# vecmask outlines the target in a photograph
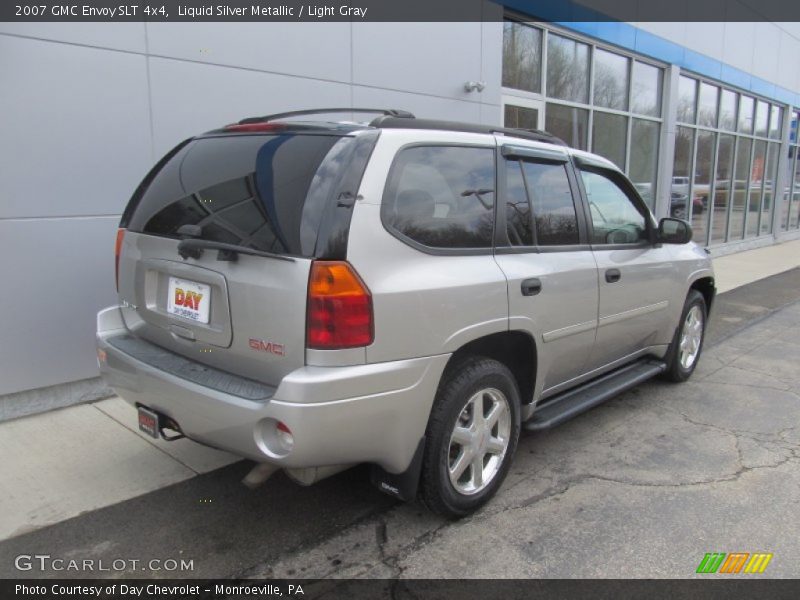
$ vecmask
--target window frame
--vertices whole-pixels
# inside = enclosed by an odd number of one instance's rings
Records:
[[[588,239],[592,251],[646,248],[658,245],[656,237],[657,225],[654,217],[649,208],[625,174],[618,170],[585,161],[581,161],[579,157],[573,157],[575,164],[575,174],[579,187],[589,235]],[[646,238],[636,243],[624,244],[606,244],[594,242],[594,230],[590,207],[586,190],[579,171],[591,172],[605,177],[617,185],[632,203],[639,214],[644,217],[645,223]]]
[[[498,150],[496,144],[476,144],[461,142],[419,141],[402,145],[395,151],[386,177],[379,210],[381,223],[387,232],[404,244],[426,254],[441,256],[466,256],[493,255],[495,250],[497,235],[498,219],[497,200],[499,196],[498,173]],[[417,147],[424,147],[471,148],[489,150],[493,152],[494,198],[492,215],[493,221],[493,229],[489,246],[485,248],[449,248],[428,246],[413,239],[396,229],[386,219],[387,196],[395,189],[393,183],[395,179],[400,157],[403,151]]]

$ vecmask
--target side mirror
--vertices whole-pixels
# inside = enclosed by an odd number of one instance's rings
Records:
[[[687,222],[679,219],[667,217],[659,221],[658,232],[658,240],[660,243],[673,244],[686,244],[692,240],[693,234],[691,225]]]

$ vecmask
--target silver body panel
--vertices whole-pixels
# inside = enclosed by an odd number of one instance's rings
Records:
[[[714,276],[709,256],[694,243],[678,246],[661,245],[624,249],[583,248],[569,251],[451,255],[424,252],[405,243],[384,228],[380,214],[381,201],[391,164],[401,147],[418,143],[496,146],[504,141],[492,135],[446,131],[389,129],[382,131],[362,179],[349,230],[347,258],[372,293],[375,341],[364,349],[305,350],[306,293],[311,260],[287,262],[242,255],[237,263],[220,263],[207,251],[200,260],[181,261],[176,255],[176,240],[133,234],[126,235],[120,262],[120,304],[98,314],[98,345],[108,357],[99,364],[105,379],[131,404],[142,404],[175,419],[190,439],[292,469],[367,462],[378,464],[391,473],[401,473],[409,464],[426,427],[440,378],[452,354],[468,343],[491,334],[517,330],[529,334],[536,346],[535,382],[532,398],[524,398],[523,418],[530,417],[539,401],[644,355],[663,357],[673,336],[688,289],[697,279]],[[110,337],[128,332],[204,364],[276,387],[273,398],[255,403],[204,388],[142,363],[107,344]],[[215,294],[209,326],[180,323],[187,331],[174,329],[175,320],[165,315],[160,297],[168,274],[210,284]],[[265,419],[284,420],[295,436],[294,450],[284,457],[274,456],[260,440]],[[251,337],[284,345],[283,355],[254,351],[247,343]],[[533,297],[520,294],[520,282],[533,276],[542,280],[542,291]],[[609,267],[621,270],[621,281],[607,284],[603,274]],[[514,145],[553,150],[551,145],[515,139]]]
[[[272,385],[277,385],[286,374],[305,364],[305,321],[306,291],[311,260],[298,258],[291,262],[246,255],[241,255],[235,263],[217,262],[215,251],[205,251],[199,259],[182,260],[177,253],[177,240],[126,232],[119,266],[120,300],[127,308],[122,312],[125,322],[132,333],[162,347],[214,367]],[[166,282],[171,275],[211,286],[211,320],[207,325],[168,315],[165,307],[167,296]],[[273,343],[274,352],[254,351],[250,346],[250,339]]]

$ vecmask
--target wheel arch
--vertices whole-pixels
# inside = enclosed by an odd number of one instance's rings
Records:
[[[706,311],[710,314],[716,293],[715,280],[713,276],[703,276],[696,279],[691,283],[689,290],[696,290],[703,295],[706,305]]]
[[[468,356],[482,356],[496,360],[507,366],[512,373],[518,385],[522,406],[532,402],[536,383],[536,375],[538,360],[538,352],[534,338],[529,332],[517,330],[511,330],[489,334],[470,341],[462,345],[452,354],[445,367],[441,380],[444,381],[449,372],[464,358]]]

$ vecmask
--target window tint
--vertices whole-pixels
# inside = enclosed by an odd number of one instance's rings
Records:
[[[506,104],[504,110],[504,127],[531,129],[539,129],[538,123],[539,113],[537,109]]]
[[[716,127],[717,123],[717,108],[719,92],[719,88],[715,86],[702,82],[700,85],[698,117],[698,124],[710,127]]]
[[[769,132],[769,137],[772,139],[780,139],[782,126],[783,110],[781,107],[773,105],[771,108],[771,112]]]
[[[636,61],[635,60],[633,71],[632,94],[632,111],[640,114],[652,116],[661,116],[661,109],[662,78],[663,74],[662,69]]]
[[[340,181],[352,157],[353,138],[333,136],[288,134],[273,136],[238,136],[205,138],[193,141],[174,157],[156,176],[132,209],[129,229],[147,234],[178,238],[178,228],[184,225],[200,225],[202,239],[248,246],[259,250],[307,256],[313,255],[321,220],[334,186]]]
[[[742,95],[740,99],[739,112],[738,131],[751,134],[753,130],[754,98]]]
[[[392,170],[381,209],[384,222],[387,226],[423,245],[439,248],[490,248],[492,244],[495,181],[494,176],[494,150],[486,148],[445,146],[410,147],[399,152]]]
[[[603,174],[591,171],[580,171],[590,207],[593,229],[592,242],[596,244],[634,244],[647,239],[645,217],[638,211],[633,202],[619,185]]]
[[[574,148],[587,150],[587,139],[589,110],[552,103],[547,103],[545,114],[545,129]]]
[[[720,107],[719,124],[720,128],[730,131],[735,131],[736,127],[737,94],[732,91],[723,89],[721,94],[720,103]]]
[[[617,114],[595,111],[592,135],[592,151],[612,161],[622,170],[625,166],[626,144],[628,125],[628,118]]]
[[[626,110],[628,102],[628,82],[629,60],[625,57],[597,48],[594,55],[594,89],[593,98],[596,105],[619,110]]]
[[[536,231],[536,245],[566,245],[579,243],[577,219],[572,195],[566,170],[564,165],[528,162],[524,161],[522,163],[525,180],[532,205]]]
[[[641,119],[633,119],[631,130],[631,143],[628,175],[639,193],[650,208],[654,207],[656,195],[656,184],[658,169],[658,151],[660,131],[660,123]]]
[[[512,246],[529,246],[534,244],[531,224],[530,207],[519,161],[506,161],[506,195],[505,199],[506,211],[506,228],[509,241]]]
[[[689,123],[694,123],[696,112],[696,104],[697,80],[680,75],[678,89],[678,96],[677,117],[680,122]]]
[[[505,21],[503,25],[503,50],[502,73],[502,86],[540,93],[541,87],[542,31],[538,29],[518,22]]]
[[[589,55],[590,47],[586,44],[550,33],[548,37],[547,78],[547,94],[550,97],[587,104],[589,100]]]

